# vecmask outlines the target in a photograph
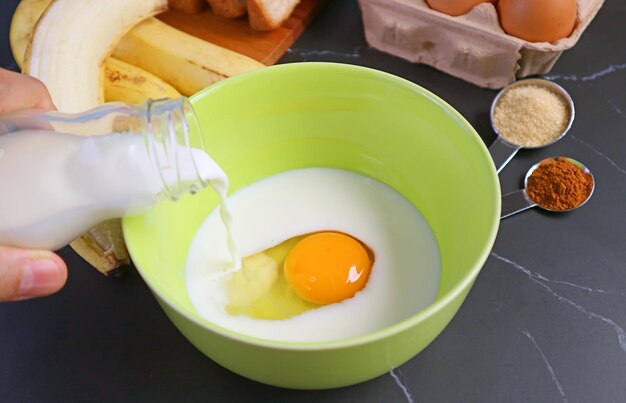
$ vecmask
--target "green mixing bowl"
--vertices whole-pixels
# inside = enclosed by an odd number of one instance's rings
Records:
[[[500,189],[494,165],[480,137],[459,113],[433,94],[410,82],[386,73],[356,66],[322,63],[300,63],[269,67],[222,81],[194,96],[191,101],[199,117],[209,153],[228,174],[232,193],[259,180],[282,171],[307,167],[334,167],[358,172],[383,182],[400,192],[420,210],[429,223],[437,239],[442,259],[441,283],[436,301],[426,309],[403,321],[371,334],[332,342],[306,343],[275,342],[232,332],[200,317],[190,302],[185,285],[185,261],[189,245],[202,222],[219,201],[209,188],[175,202],[164,201],[145,215],[125,218],[123,222],[124,232],[133,261],[167,315],[188,340],[214,361],[234,372],[260,382],[290,388],[314,389],[346,386],[376,377],[404,363],[425,348],[448,324],[461,305],[489,254],[498,229],[500,209]]]

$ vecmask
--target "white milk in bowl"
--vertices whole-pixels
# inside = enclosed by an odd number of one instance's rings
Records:
[[[347,171],[324,168],[308,168],[280,173],[244,188],[228,199],[233,219],[232,227],[242,256],[246,256],[241,272],[222,276],[224,263],[230,260],[226,231],[216,210],[210,214],[197,233],[189,250],[186,272],[188,294],[198,313],[210,322],[237,332],[266,339],[296,342],[307,342],[335,340],[367,334],[384,328],[414,315],[434,302],[439,287],[441,266],[438,246],[429,225],[419,211],[399,193],[385,185],[368,177]],[[296,278],[297,284],[287,274],[289,257],[305,239],[321,234],[344,234],[362,245],[371,261],[369,278],[363,288],[352,296],[335,303],[321,304],[305,291],[312,290],[313,296],[340,293],[362,272],[362,267],[346,267],[343,277],[320,270]],[[294,270],[315,266],[316,262],[306,262],[332,249],[342,259],[341,253],[356,253],[352,247],[335,247],[330,243],[322,243],[322,248],[309,254],[304,251]]]

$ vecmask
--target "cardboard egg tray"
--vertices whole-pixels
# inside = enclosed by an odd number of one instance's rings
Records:
[[[410,61],[427,64],[446,73],[486,88],[498,89],[526,76],[549,73],[563,51],[573,47],[601,7],[605,0],[578,0],[578,23],[570,36],[552,43],[533,43],[506,34],[500,26],[496,9],[492,3],[482,3],[465,15],[455,17],[430,9],[424,0],[359,0],[364,23],[366,40],[370,46]]]

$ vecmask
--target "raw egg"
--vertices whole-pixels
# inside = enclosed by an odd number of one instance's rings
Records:
[[[569,36],[575,27],[577,15],[577,5],[576,0],[499,0],[497,7],[500,23],[503,29],[508,34],[532,42],[553,42]]]
[[[199,315],[218,326],[250,336],[273,340],[304,342],[335,340],[367,334],[387,327],[415,315],[433,302],[439,289],[441,263],[435,236],[419,210],[398,192],[384,184],[366,176],[338,169],[320,168],[306,168],[276,174],[244,188],[227,199],[232,215],[232,229],[243,259],[240,270],[228,272],[232,260],[228,247],[226,231],[217,208],[212,211],[201,226],[190,247],[186,263],[187,291],[191,302]]]
[[[226,297],[226,312],[231,315],[244,315],[256,319],[273,320],[286,319],[329,304],[337,303],[352,297],[366,285],[375,258],[368,247],[349,235],[336,232],[319,232],[295,237],[287,240],[278,245],[243,259],[241,269],[230,276],[225,283]]]
[[[286,279],[300,297],[310,302],[318,304],[325,304],[336,303],[352,297],[365,286],[369,277],[372,262],[366,248],[357,240],[347,235],[333,232],[322,232],[307,237],[296,244],[286,257],[284,265],[284,271]]]
[[[493,3],[498,0],[426,0],[426,1],[430,8],[444,13],[453,16],[457,16],[462,15],[467,13],[477,5],[484,2],[489,2]]]

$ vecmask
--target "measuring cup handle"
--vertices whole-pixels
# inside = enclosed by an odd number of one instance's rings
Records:
[[[502,196],[501,211],[501,219],[508,217],[515,214],[533,207],[538,205],[530,199],[526,191],[527,190],[522,189]]]
[[[510,144],[506,142],[499,136],[494,143],[489,147],[489,152],[494,162],[498,174],[504,167],[513,157],[521,147]]]

